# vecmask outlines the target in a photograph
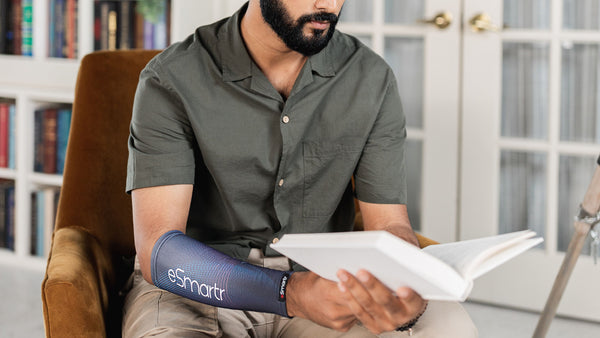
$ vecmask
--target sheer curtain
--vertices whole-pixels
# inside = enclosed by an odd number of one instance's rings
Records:
[[[505,0],[503,8],[504,12],[504,24],[507,28],[530,29],[546,29],[550,28],[550,8],[551,4],[549,0]]]
[[[545,236],[546,214],[546,207],[545,209],[547,191],[546,186],[546,172],[547,160],[545,154],[510,151],[501,151],[500,190],[499,233],[503,233],[522,230],[529,228],[535,231],[541,236]]]
[[[367,23],[372,22],[373,18],[373,0],[353,0],[345,2],[345,3],[340,14],[340,19],[342,22],[355,23]]]
[[[424,11],[425,1],[419,0],[385,0],[385,23],[391,23],[409,25],[413,25],[424,17]]]
[[[549,43],[521,43],[505,42],[503,48],[503,72],[502,101],[502,127],[501,136],[506,137],[516,137],[532,139],[548,139],[549,93]]]
[[[561,140],[592,143],[600,143],[600,44],[578,44],[564,43],[562,52],[561,117]]]
[[[600,29],[600,0],[563,0],[563,24],[564,28],[569,29],[596,30]]]
[[[385,39],[385,45],[384,56],[386,60],[390,65],[396,76],[403,107],[407,120],[407,126],[417,128],[423,128],[423,106],[424,84],[423,78],[424,70],[424,43],[423,38],[404,38],[390,37]]]

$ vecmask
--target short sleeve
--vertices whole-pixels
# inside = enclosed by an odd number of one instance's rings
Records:
[[[169,87],[165,78],[160,76],[160,68],[158,63],[152,60],[141,73],[135,96],[128,144],[129,154],[128,159],[126,189],[128,193],[133,189],[155,186],[179,184],[193,184],[195,164],[193,146],[195,138],[183,105],[177,94]]]
[[[406,188],[406,173],[404,157],[406,134],[406,124],[396,83],[392,75],[387,87],[385,95],[377,117],[355,171],[356,196],[359,200],[370,203],[387,204],[406,204],[407,199]]]

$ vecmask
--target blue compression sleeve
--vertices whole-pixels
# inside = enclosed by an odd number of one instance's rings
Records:
[[[160,288],[190,299],[214,306],[244,310],[274,313],[287,317],[285,297],[285,290],[291,271],[279,271],[256,266],[230,257],[212,248],[185,235],[179,231],[170,231],[161,236],[153,248],[151,262],[151,272],[153,283]]]

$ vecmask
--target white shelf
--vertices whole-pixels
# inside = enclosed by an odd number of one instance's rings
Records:
[[[50,58],[42,60],[19,56],[9,56],[3,55],[0,59],[0,65],[2,65],[2,75],[0,78],[0,86],[11,86],[35,88],[50,88],[55,91],[60,90],[67,92],[73,91],[79,65],[77,60]]]
[[[4,168],[0,168],[0,179],[15,180],[17,176],[17,174],[16,170],[12,169]]]
[[[63,180],[63,176],[54,174],[34,173],[30,173],[29,176],[29,181],[34,185],[39,186],[58,187],[62,186]]]

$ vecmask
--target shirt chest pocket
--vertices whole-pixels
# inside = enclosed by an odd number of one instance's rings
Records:
[[[334,213],[349,183],[363,148],[363,143],[359,140],[350,139],[339,143],[330,143],[304,142],[303,147],[304,179],[303,204],[303,217],[329,217]]]

